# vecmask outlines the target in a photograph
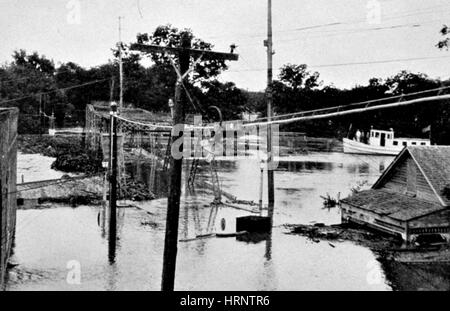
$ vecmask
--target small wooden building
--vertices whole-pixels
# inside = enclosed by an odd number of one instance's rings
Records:
[[[408,242],[414,241],[419,235],[439,234],[450,242],[450,146],[411,146],[402,150],[373,186],[370,190],[355,193],[342,201],[342,218],[344,222],[353,222],[368,225],[372,227],[389,233],[401,235],[404,240]]]

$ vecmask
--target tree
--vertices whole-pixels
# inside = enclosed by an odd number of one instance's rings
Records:
[[[275,114],[295,112],[302,110],[312,109],[315,105],[311,97],[315,89],[321,85],[318,72],[310,72],[305,64],[298,65],[294,64],[286,64],[280,68],[280,72],[278,76],[279,80],[274,80],[272,84],[273,98],[273,108]],[[264,109],[261,113],[265,114]]]
[[[48,115],[52,113],[56,105],[65,102],[64,94],[58,91],[54,78],[55,67],[52,60],[48,60],[45,56],[41,56],[36,52],[29,54],[24,50],[14,51],[12,62],[3,68],[3,74],[6,78],[1,80],[6,81],[2,86],[0,93],[0,100],[6,102],[10,106],[18,107],[20,111],[18,125],[18,131],[21,133],[40,133],[43,129],[40,124],[40,110]]]
[[[447,37],[446,38],[438,42],[438,43],[436,46],[440,49],[444,49],[444,48],[448,50],[450,46],[450,38],[448,37],[450,34],[450,27],[446,26],[448,25],[443,25],[442,29],[440,31],[441,35],[445,37]]]
[[[426,74],[422,73],[414,73],[404,70],[386,80],[385,84],[389,89],[389,93],[393,95],[406,94],[406,93],[415,92],[419,91],[426,90],[436,87],[439,83],[434,80],[429,78]]]
[[[218,107],[221,111],[224,120],[231,120],[240,118],[242,112],[244,112],[248,97],[241,89],[237,88],[235,84],[231,82],[222,83],[216,80],[204,82],[202,85],[206,91],[201,98],[201,107],[203,111],[207,112],[210,119],[217,119],[214,112],[208,111],[209,107],[214,106]]]
[[[63,91],[66,97],[67,103],[64,105],[59,105],[55,112],[57,126],[61,126],[69,124],[74,125],[84,124],[85,108],[88,103],[89,103],[91,90],[90,89],[91,85],[81,88],[76,88]],[[91,81],[88,71],[80,66],[72,62],[62,64],[56,69],[55,78],[57,86],[61,89],[78,85]],[[96,85],[91,86],[96,87]]]
[[[310,90],[319,86],[320,86],[321,82],[319,80],[319,72],[311,72],[307,70],[307,65],[305,64],[298,65],[292,64],[287,64],[280,68],[279,80],[295,90],[302,89]]]

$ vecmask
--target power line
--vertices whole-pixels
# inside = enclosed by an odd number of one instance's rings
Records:
[[[439,91],[447,89],[450,89],[450,86],[446,86],[442,87],[436,88],[420,91],[399,95],[392,96],[371,100],[344,105],[319,109],[304,111],[273,116],[273,118],[280,118],[290,116],[294,116],[303,115],[308,113],[323,112],[328,110],[346,108],[361,105],[367,105],[373,103],[391,100],[396,99],[401,99],[406,97],[433,92]],[[264,117],[263,118],[259,118],[255,121],[265,120],[268,118]]]
[[[436,22],[441,20],[430,20],[428,21],[405,24],[392,25],[383,27],[364,28],[358,29],[350,29],[334,30],[326,32],[312,32],[306,33],[305,39],[326,38],[338,36],[359,34],[367,32],[371,32],[387,30],[407,30],[410,28],[414,28],[423,27],[426,25],[430,25]],[[290,39],[282,39],[277,42],[287,42],[296,41],[304,38],[292,38]]]
[[[361,62],[338,63],[330,64],[308,65],[310,67],[320,68],[335,67],[347,66],[358,65],[364,65],[375,64],[390,63],[406,61],[411,61],[428,60],[448,58],[450,57],[450,55],[443,55],[445,56],[427,57],[405,58],[382,60],[371,61]],[[264,71],[267,69],[263,68],[257,68],[253,69],[232,70],[226,71],[228,72],[255,72]]]
[[[0,84],[13,81],[19,81],[29,79],[31,79],[38,75],[37,74],[38,73],[46,74],[44,73],[46,72],[39,71],[35,69],[34,71],[33,69],[33,74],[36,74],[36,75],[18,78],[10,79],[0,80]],[[71,69],[67,69],[62,71],[58,71],[58,69],[55,69],[55,72],[47,77],[50,78],[57,78],[58,75],[63,73],[72,72],[75,70]],[[6,73],[8,74],[7,70]]]
[[[361,19],[357,19],[345,21],[341,21],[331,22],[321,24],[291,28],[273,31],[278,34],[284,33],[304,31],[312,29],[322,28],[329,27],[345,25],[355,25],[363,23],[368,23],[366,18]],[[428,14],[445,12],[448,7],[448,3],[443,5],[434,6],[418,10],[408,11],[403,13],[399,15],[393,14],[394,15],[381,16],[382,20],[391,20],[403,17],[407,17]],[[231,36],[236,37],[265,37],[266,34],[262,33],[250,33],[244,34],[240,33],[238,34],[218,36],[207,36],[203,38],[211,39],[231,37]],[[444,10],[435,11],[431,10],[440,7],[444,7]],[[322,33],[328,31],[319,31],[317,32],[307,32],[310,33]],[[331,30],[328,32],[341,31],[339,30]]]
[[[408,61],[427,60],[436,59],[449,58],[450,56],[450,55],[445,55],[447,56],[426,57],[406,58],[400,59],[382,60],[378,61],[362,62],[341,63],[335,64],[314,65],[311,65],[311,67],[321,68],[328,67],[351,66],[354,65],[379,64],[382,63],[390,63],[404,61]]]
[[[106,79],[96,80],[89,82],[77,85],[64,88],[60,88],[50,91],[38,93],[21,97],[7,100],[0,102],[0,105],[3,104],[16,101],[36,96],[44,95],[54,93],[59,91],[63,91],[77,88],[102,82],[111,80],[108,78]]]
[[[242,125],[245,127],[265,125],[280,124],[286,124],[295,122],[322,119],[328,119],[341,116],[352,114],[361,113],[375,110],[384,109],[403,106],[415,104],[424,103],[441,100],[450,100],[450,94],[445,95],[440,95],[421,98],[405,101],[401,101],[393,103],[384,104],[376,106],[356,108],[350,110],[346,110],[340,111],[341,106],[329,108],[330,109],[334,109],[337,111],[320,114],[305,116],[301,116],[295,117],[279,120],[275,120],[263,122],[257,122],[249,123]]]

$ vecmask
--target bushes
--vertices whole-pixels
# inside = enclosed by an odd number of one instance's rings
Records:
[[[70,152],[65,154],[59,154],[54,162],[52,163],[51,168],[57,170],[65,172],[72,172],[91,173],[98,172],[101,168],[101,160],[96,159],[92,157],[85,153],[77,153],[79,152],[74,153]]]

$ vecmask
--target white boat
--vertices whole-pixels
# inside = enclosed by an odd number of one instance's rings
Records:
[[[344,153],[363,154],[395,155],[398,155],[403,148],[407,146],[430,146],[430,139],[410,138],[396,138],[392,129],[387,131],[371,129],[368,138],[367,143],[361,140],[365,139],[361,137],[360,140],[344,138],[343,141],[343,145]]]

